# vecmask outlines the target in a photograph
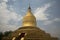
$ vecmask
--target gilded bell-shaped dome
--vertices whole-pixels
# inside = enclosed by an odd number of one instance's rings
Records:
[[[23,22],[22,26],[24,27],[29,26],[35,27],[36,25],[36,19],[34,15],[32,14],[30,6],[29,7],[26,14],[23,18]]]

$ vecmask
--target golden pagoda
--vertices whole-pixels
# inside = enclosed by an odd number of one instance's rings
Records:
[[[58,38],[53,37],[48,33],[47,33],[39,28],[37,26],[36,19],[34,15],[32,14],[30,6],[29,6],[28,10],[26,14],[23,19],[22,26],[23,27],[21,27],[10,34],[9,35],[8,37],[5,37],[1,40],[58,40]]]
[[[32,14],[30,6],[29,6],[28,10],[26,14],[23,19],[23,23],[22,26],[25,27],[27,26],[36,27],[36,19],[34,15]]]

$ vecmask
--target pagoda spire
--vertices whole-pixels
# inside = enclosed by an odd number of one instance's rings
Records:
[[[28,26],[35,27],[36,25],[36,19],[34,15],[32,14],[30,4],[29,6],[26,14],[23,18],[23,22],[22,26],[24,27]]]
[[[31,11],[30,3],[27,11],[26,16],[34,16]]]

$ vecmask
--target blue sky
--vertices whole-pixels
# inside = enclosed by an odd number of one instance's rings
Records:
[[[49,33],[53,36],[59,37],[60,39],[60,30],[59,32],[60,28],[60,2],[59,4],[60,0],[0,0],[0,31],[4,32],[7,31],[11,30],[15,30],[22,26],[22,19],[25,14],[26,14],[29,4],[29,2],[32,10],[32,12],[35,16],[37,20],[37,25],[40,29],[44,30],[48,33]]]

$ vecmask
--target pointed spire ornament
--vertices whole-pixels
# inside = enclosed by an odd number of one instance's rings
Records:
[[[27,11],[27,12],[23,19],[23,22],[22,26],[25,27],[29,26],[34,27],[36,26],[36,19],[34,15],[32,14],[30,4]]]

